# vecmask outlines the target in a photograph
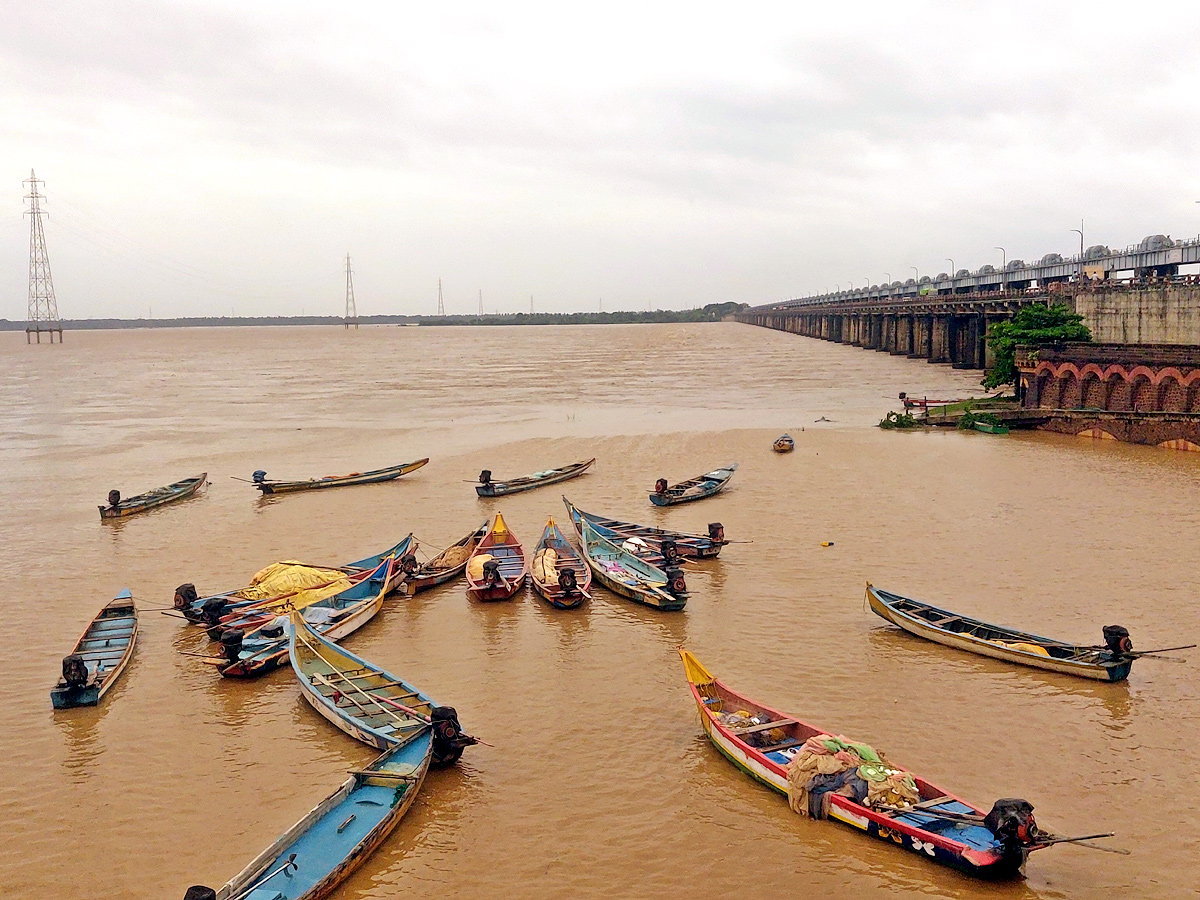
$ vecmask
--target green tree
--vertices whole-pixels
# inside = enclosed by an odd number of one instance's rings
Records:
[[[1067,342],[1091,342],[1090,330],[1083,323],[1083,317],[1073,312],[1066,305],[1056,304],[1048,307],[1036,304],[1019,309],[1012,320],[995,323],[987,329],[987,342],[994,355],[994,364],[981,381],[987,390],[1015,382],[1018,374],[1015,364],[1015,350],[1018,345],[1039,346]]]

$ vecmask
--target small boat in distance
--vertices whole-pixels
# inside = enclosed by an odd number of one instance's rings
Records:
[[[1128,632],[1123,626],[1107,626],[1103,628],[1105,646],[1085,646],[1073,645],[999,625],[993,625],[876,588],[868,581],[865,596],[874,613],[914,635],[951,647],[998,659],[1064,674],[1111,682],[1126,680],[1136,657]]]
[[[339,476],[327,476],[301,481],[275,481],[267,479],[265,470],[256,470],[252,476],[252,484],[265,495],[323,489],[343,486],[378,483],[393,480],[422,467],[428,463],[429,459],[425,458],[416,461],[376,470]]]
[[[786,453],[794,451],[795,441],[790,435],[785,433],[775,440],[773,444],[773,450],[778,453]]]
[[[658,567],[669,558],[674,564],[680,556],[698,559],[715,558],[726,543],[723,526],[720,522],[708,523],[708,536],[680,532],[618,520],[583,511],[577,508],[564,495],[562,499],[577,533],[581,535],[583,519],[589,520],[599,534],[618,544],[634,538],[644,542],[651,552],[638,554]]]
[[[979,421],[973,422],[973,428],[978,431],[985,433],[996,434],[1009,434],[1010,430],[1008,426],[1002,423],[995,423]]]
[[[491,522],[486,535],[478,543],[467,564],[466,571],[468,594],[473,600],[486,601],[508,600],[524,587],[529,570],[529,563],[521,543],[509,529],[500,513],[496,513]]]
[[[57,709],[96,705],[125,669],[132,655],[138,629],[137,613],[130,591],[124,588],[95,617],[78,640],[73,650],[62,662],[62,676],[50,693],[53,707]]]
[[[905,788],[920,799],[899,807],[872,801],[869,788],[862,803],[836,789],[820,796],[823,817],[847,824],[866,834],[973,875],[985,877],[1010,877],[1019,873],[1030,852],[1049,846],[1056,838],[1038,832],[1031,805],[1021,800],[998,800],[990,814],[914,775]],[[872,765],[872,778],[903,777],[904,769],[887,762],[865,745],[851,743],[755,701],[719,681],[687,650],[679,648],[687,679],[705,731],[715,748],[744,773],[811,811],[810,796],[794,795],[788,776],[794,757],[803,756],[812,739],[829,739],[834,746],[848,747],[864,759],[873,756],[880,762],[862,765],[859,774]],[[815,778],[799,784],[805,795],[814,790]],[[796,773],[802,779],[805,769]]]
[[[463,574],[469,559],[479,542],[486,535],[489,523],[485,520],[479,527],[456,542],[425,563],[418,563],[414,554],[410,552],[399,557],[401,569],[409,595],[447,582]]]
[[[683,609],[687,599],[686,583],[681,570],[675,567],[661,569],[601,535],[589,520],[582,521],[581,550],[598,583],[619,596],[660,609],[671,611]]]
[[[475,487],[478,497],[496,497],[525,491],[542,486],[557,483],[574,478],[584,473],[597,459],[592,458],[562,467],[538,472],[528,476],[519,477],[506,481],[493,481],[491,470],[483,470],[479,477],[479,483]]]
[[[108,506],[98,506],[101,520],[121,518],[145,511],[192,496],[207,483],[207,473],[185,479],[123,500],[119,490],[111,490],[108,495]]]
[[[577,607],[590,596],[588,592],[592,578],[590,570],[580,553],[567,541],[551,516],[547,522],[543,533],[534,551],[530,578],[536,593],[557,609],[568,609]]]
[[[658,479],[654,490],[649,496],[652,503],[657,506],[666,506],[695,501],[714,495],[724,488],[738,467],[736,462],[675,485],[669,485],[665,478]]]

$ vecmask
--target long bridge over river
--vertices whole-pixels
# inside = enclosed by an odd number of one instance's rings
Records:
[[[812,296],[748,309],[735,316],[741,322],[963,368],[984,369],[991,363],[985,337],[989,324],[1009,318],[1023,305],[1063,302],[1082,315],[1097,342],[1200,344],[1200,276],[1180,276],[1179,266],[1200,263],[1200,240],[1178,241],[1156,234],[1131,247],[1115,252],[1099,244],[1070,259],[1051,253],[1032,265],[1015,259],[999,271],[990,266],[900,282]]]

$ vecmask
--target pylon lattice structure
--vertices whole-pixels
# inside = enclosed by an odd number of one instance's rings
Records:
[[[445,312],[442,288],[442,281],[439,277],[438,288],[438,296],[437,315],[441,317],[445,316]]]
[[[30,193],[24,198],[30,201],[30,208],[26,213],[31,219],[29,262],[27,344],[32,342],[32,334],[40,345],[40,333],[47,332],[52,345],[55,332],[62,343],[62,324],[58,313],[50,266],[45,244],[41,204],[45,196],[39,193],[38,185],[44,185],[31,168],[31,177],[23,183],[30,186]]]
[[[346,299],[344,325],[347,330],[352,325],[357,329],[359,324],[356,309],[353,286],[351,262],[351,256],[347,254],[345,263],[346,283]]]
[[[479,294],[478,315],[482,317],[485,315],[483,303],[482,298],[482,293],[480,288]]]

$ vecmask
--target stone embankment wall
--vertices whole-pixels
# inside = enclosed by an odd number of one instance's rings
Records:
[[[1077,293],[1074,298],[1075,311],[1082,315],[1096,342],[1127,344],[1153,344],[1200,345],[1200,286],[1175,282],[1109,289],[1102,287],[1097,290]]]
[[[1024,408],[1046,410],[1052,417],[1043,428],[1058,432],[1200,451],[1200,346],[1157,344],[1080,343],[1038,348],[1020,348],[1015,359],[1021,376],[1019,388]]]

